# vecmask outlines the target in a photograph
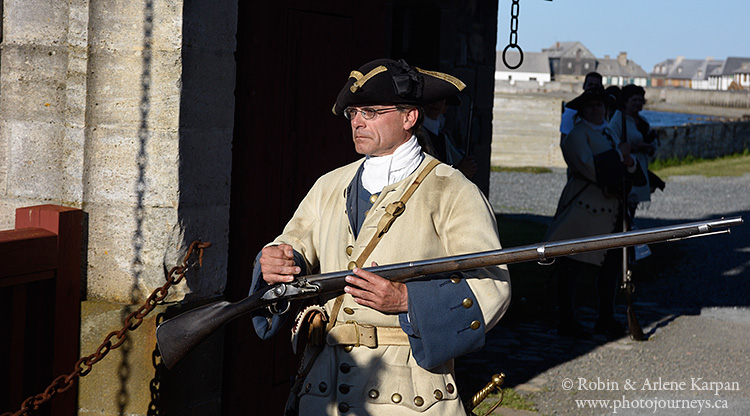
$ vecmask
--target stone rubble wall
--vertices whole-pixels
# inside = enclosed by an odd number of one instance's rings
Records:
[[[562,168],[566,167],[559,145],[560,139],[559,126],[563,102],[573,99],[577,94],[568,89],[561,89],[533,92],[512,93],[507,89],[496,91],[493,112],[493,134],[491,156],[491,165],[505,167],[543,167]],[[660,134],[661,146],[655,157],[668,159],[673,157],[682,158],[689,156],[705,158],[714,158],[744,151],[750,147],[750,121],[742,119],[734,121],[655,128]],[[721,102],[727,105],[745,105],[741,98],[748,93],[730,94],[723,92],[706,92],[702,102],[719,102],[717,97],[726,97]],[[697,92],[686,91],[679,100],[697,99]],[[745,107],[736,107],[732,113],[735,117],[746,109],[750,114],[750,100]],[[681,104],[670,102],[672,110],[686,109],[687,104]],[[656,88],[646,92],[650,102],[655,100]],[[715,114],[729,107],[712,107]],[[670,97],[675,92],[669,89],[665,96]]]

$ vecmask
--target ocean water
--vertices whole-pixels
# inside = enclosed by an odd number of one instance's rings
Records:
[[[639,114],[653,127],[677,126],[689,123],[708,123],[713,121],[712,117],[700,115],[678,113],[643,110]]]

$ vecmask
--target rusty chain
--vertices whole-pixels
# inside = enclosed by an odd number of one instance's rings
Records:
[[[72,373],[58,376],[42,393],[30,397],[23,401],[21,409],[14,413],[6,412],[0,416],[18,416],[27,415],[34,411],[38,410],[39,406],[51,400],[55,394],[64,392],[73,386],[78,377],[85,377],[92,369],[94,364],[106,356],[110,351],[119,347],[125,342],[125,336],[127,332],[137,329],[142,323],[144,318],[162,301],[166,298],[170,287],[181,282],[189,268],[188,262],[194,254],[198,253],[198,265],[202,266],[204,249],[210,247],[212,243],[195,240],[191,244],[181,264],[172,268],[167,275],[167,281],[162,287],[155,289],[140,308],[128,315],[125,319],[123,328],[118,331],[112,331],[107,335],[102,343],[93,354],[81,358],[76,362]],[[113,337],[117,338],[113,344]]]

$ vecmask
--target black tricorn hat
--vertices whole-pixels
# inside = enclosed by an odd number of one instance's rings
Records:
[[[352,71],[346,83],[340,92],[332,109],[334,114],[342,115],[345,108],[352,106],[391,104],[411,104],[419,106],[444,99],[449,99],[465,88],[465,84],[460,79],[444,73],[433,71],[429,71],[410,66],[404,60],[378,59],[364,65],[357,70]]]
[[[615,97],[614,97],[602,87],[595,87],[584,91],[583,93],[565,105],[567,107],[579,111],[584,107],[591,102],[596,101],[603,102],[605,106],[610,107],[615,104]]]

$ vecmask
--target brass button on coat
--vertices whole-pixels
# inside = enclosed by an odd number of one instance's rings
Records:
[[[392,402],[396,403],[400,403],[402,399],[402,396],[398,393],[394,393],[391,397]]]
[[[346,403],[343,402],[339,404],[338,408],[341,413],[346,413],[349,409],[349,405]]]
[[[346,307],[342,309],[346,314],[351,315],[355,314],[354,313],[354,310],[352,308]]]
[[[414,404],[419,407],[420,405],[421,407],[424,403],[424,399],[422,397],[418,396],[417,395],[414,399]]]
[[[456,284],[460,282],[461,280],[460,276],[455,274],[451,276],[450,279],[452,283],[456,283]]]
[[[462,303],[462,306],[467,309],[473,306],[473,300],[469,298],[465,298]]]
[[[453,385],[449,383],[446,387],[447,392],[452,394],[454,391],[454,387]]]
[[[378,194],[373,194],[369,199],[370,203],[374,204],[377,200],[378,198]]]
[[[353,252],[353,246],[350,245],[346,247],[346,251],[347,255],[351,255]]]
[[[435,389],[434,394],[435,399],[440,400],[443,398],[443,394],[442,391],[438,390],[436,390]]]
[[[481,327],[481,323],[477,320],[473,321],[472,321],[470,325],[471,329],[476,330],[480,328]]]
[[[352,261],[350,262],[349,262],[348,266],[347,266],[349,270],[353,270],[354,268],[358,267],[356,263],[357,262]]]
[[[379,391],[375,389],[371,389],[368,393],[368,396],[372,399],[377,399],[379,396]]]
[[[347,345],[343,347],[343,350],[346,352],[351,352],[353,348],[353,345]]]

